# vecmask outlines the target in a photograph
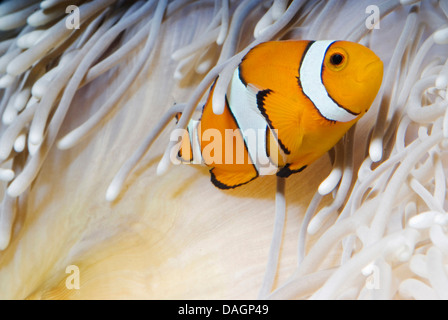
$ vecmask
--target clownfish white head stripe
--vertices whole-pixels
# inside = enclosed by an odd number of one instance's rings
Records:
[[[322,71],[324,64],[324,59],[328,49],[328,48],[337,41],[329,40],[311,42],[303,58],[300,68],[300,75],[299,82],[305,95],[309,98],[322,116],[328,120],[333,121],[348,122],[357,118],[358,114],[348,111],[334,101],[334,99],[330,97],[323,83],[322,76]]]

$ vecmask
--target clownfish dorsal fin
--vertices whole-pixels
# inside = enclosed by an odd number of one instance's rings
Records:
[[[231,189],[245,184],[253,180],[259,176],[255,169],[248,171],[231,171],[223,169],[224,168],[215,167],[210,170],[211,176],[211,182],[217,187],[221,189]]]
[[[274,134],[282,150],[286,154],[290,154],[292,150],[296,150],[301,146],[303,135],[300,125],[301,116],[300,109],[297,107],[298,101],[294,101],[278,92],[270,89],[264,89],[250,83],[246,87],[252,93],[248,96],[254,96],[254,105],[266,120],[271,130],[275,130]]]

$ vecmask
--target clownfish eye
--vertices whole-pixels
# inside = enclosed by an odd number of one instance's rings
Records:
[[[330,63],[335,66],[337,66],[341,64],[344,60],[344,56],[342,54],[338,53],[334,53],[330,58]]]

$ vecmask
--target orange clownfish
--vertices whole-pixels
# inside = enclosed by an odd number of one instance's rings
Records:
[[[260,175],[273,174],[282,177],[287,177],[293,173],[299,172],[334,146],[343,136],[369,109],[379,90],[382,81],[383,63],[371,50],[357,43],[345,41],[272,41],[257,45],[248,52],[235,70],[226,95],[224,112],[218,115],[213,112],[212,99],[215,83],[211,88],[207,99],[197,120],[191,120],[180,144],[179,156],[182,160],[191,162],[200,161],[210,167],[211,180],[216,187],[223,189],[235,188],[251,181]]]

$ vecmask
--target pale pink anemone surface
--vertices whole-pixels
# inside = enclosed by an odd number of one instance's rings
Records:
[[[24,0],[0,3],[0,85],[1,89],[0,178],[3,182],[0,221],[0,297],[4,299],[87,299],[91,298],[206,299],[268,298],[273,299],[448,299],[448,222],[446,194],[448,119],[447,105],[448,61],[448,2],[440,0],[402,1],[200,0],[196,1]],[[232,72],[246,51],[259,42],[279,39],[335,39],[357,41],[371,48],[384,61],[385,69],[382,88],[370,111],[329,154],[285,181],[267,175],[232,191],[220,191],[211,184],[207,168],[196,165],[172,165],[169,160],[172,144],[168,135],[177,124],[172,118],[176,111],[184,111],[177,126],[183,128],[217,74],[215,109],[219,111]]]

